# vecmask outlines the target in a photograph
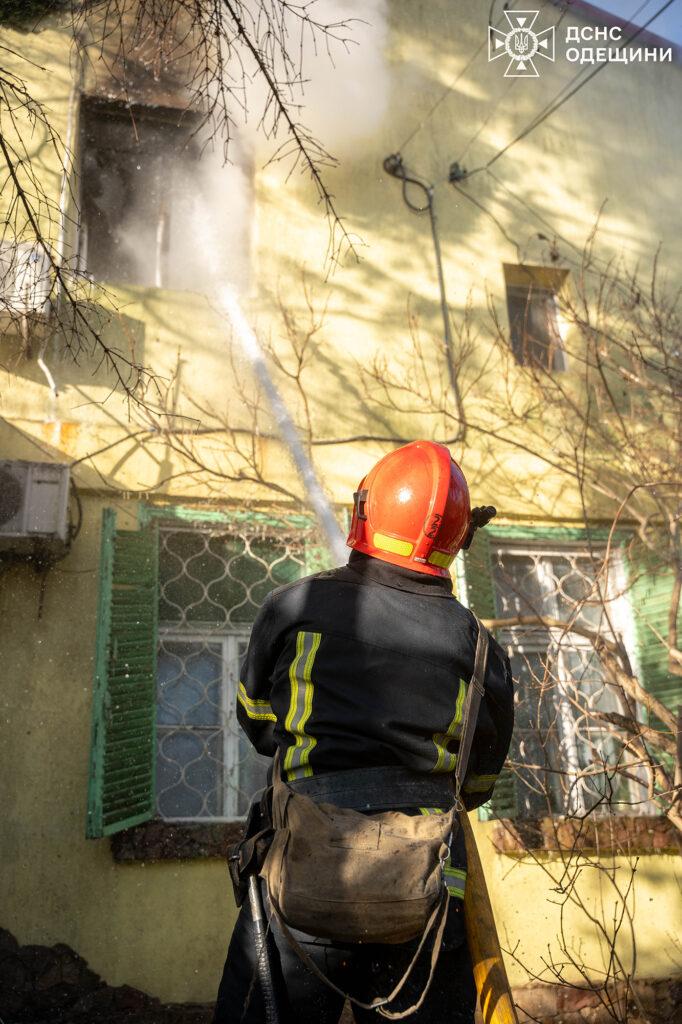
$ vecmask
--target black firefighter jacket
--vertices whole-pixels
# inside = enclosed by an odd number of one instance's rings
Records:
[[[279,745],[285,777],[291,780],[315,774],[358,767],[401,765],[422,773],[452,773],[455,768],[465,693],[473,668],[477,629],[473,615],[453,597],[450,579],[427,576],[354,552],[347,566],[315,574],[270,592],[255,621],[238,688],[238,719],[259,753],[272,756]],[[512,680],[509,659],[491,637],[485,684],[463,795],[468,810],[488,800],[507,753],[513,726]]]

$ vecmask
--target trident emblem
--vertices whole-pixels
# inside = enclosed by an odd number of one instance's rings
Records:
[[[528,33],[515,33],[512,40],[515,51],[521,56],[525,55],[528,51],[530,38]]]

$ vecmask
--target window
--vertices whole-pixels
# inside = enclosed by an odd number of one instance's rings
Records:
[[[475,544],[458,561],[458,590],[467,604],[482,618],[497,619],[542,616],[545,623],[516,623],[495,631],[498,640],[509,653],[515,682],[516,722],[508,766],[503,772],[483,816],[535,819],[555,814],[581,815],[591,810],[638,814],[656,814],[657,806],[650,800],[649,777],[643,761],[626,747],[618,716],[634,714],[641,722],[647,720],[642,708],[626,708],[624,692],[608,683],[603,665],[586,631],[599,632],[601,637],[621,637],[642,685],[672,709],[679,701],[679,684],[674,692],[666,667],[667,651],[651,639],[664,630],[672,583],[670,570],[657,575],[633,569],[629,558],[612,551],[607,592],[600,597],[599,530],[592,531],[592,549],[585,530],[564,528],[540,530],[521,526],[490,528],[477,534]],[[569,622],[571,629],[554,624]]]
[[[303,550],[289,539],[252,534],[246,527],[226,533],[224,529],[163,525],[159,529],[159,598],[156,790],[157,812],[161,817],[174,819],[233,818],[246,814],[252,794],[264,784],[268,760],[256,754],[237,723],[235,706],[239,672],[253,620],[267,592],[304,574]]]
[[[517,688],[516,720],[511,759],[517,766],[517,811],[521,816],[534,817],[552,813],[583,814],[602,801],[610,809],[628,809],[638,798],[618,769],[624,755],[616,730],[602,726],[601,713],[624,713],[619,694],[606,682],[601,662],[588,637],[562,628],[522,625],[505,629],[498,638],[510,655]],[[620,625],[625,610],[617,599],[602,600],[596,583],[595,562],[587,551],[576,548],[507,545],[495,546],[492,562],[497,617],[504,618],[539,615],[609,636],[612,624]]]
[[[316,545],[314,525],[306,516],[269,516],[260,512],[192,513],[186,510],[148,512],[141,530],[119,530],[113,510],[105,510],[103,521],[87,832],[92,838],[113,833],[155,817],[176,821],[226,821],[244,816],[253,793],[264,784],[266,761],[256,754],[237,724],[235,706],[239,669],[256,613],[270,590],[326,565],[326,550]]]
[[[84,96],[81,103],[81,233],[79,245],[80,270],[101,282],[204,292],[209,272],[229,277],[230,282],[239,285],[245,272],[250,202],[250,187],[236,141],[231,152],[239,157],[233,166],[223,166],[222,155],[201,139],[199,116],[192,111],[104,101]]]
[[[547,371],[560,371],[566,368],[565,354],[559,324],[558,292],[566,276],[566,272],[543,267],[512,266],[504,264],[511,347],[518,364],[534,366]]]

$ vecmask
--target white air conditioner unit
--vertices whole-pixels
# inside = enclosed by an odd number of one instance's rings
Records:
[[[11,244],[7,243],[0,245],[0,309],[12,314],[25,315],[32,313],[47,315],[49,311],[52,282],[52,270],[49,258],[43,246],[36,242],[22,242]]]
[[[4,552],[20,555],[32,555],[37,551],[57,555],[66,551],[70,535],[68,513],[70,470],[67,464],[33,462],[14,460],[0,460],[0,555]]]

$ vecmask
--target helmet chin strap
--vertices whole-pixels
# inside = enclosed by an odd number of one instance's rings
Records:
[[[468,550],[474,538],[475,531],[487,525],[497,514],[496,508],[492,506],[482,506],[471,509],[471,523],[465,539],[460,550]]]

